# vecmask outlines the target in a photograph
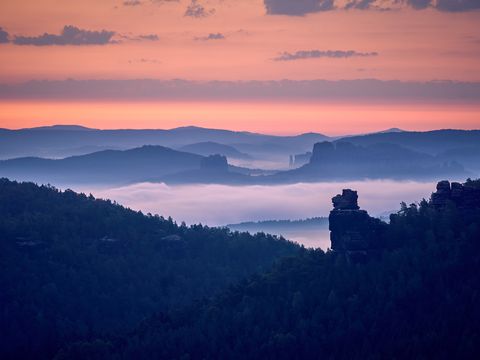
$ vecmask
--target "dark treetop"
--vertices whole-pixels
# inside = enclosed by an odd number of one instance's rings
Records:
[[[360,359],[478,359],[480,352],[480,310],[478,298],[480,291],[480,201],[480,181],[469,181],[461,185],[462,201],[456,202],[459,185],[449,186],[451,196],[439,206],[438,195],[448,188],[443,182],[430,201],[423,200],[418,204],[402,204],[398,213],[391,215],[389,224],[382,224],[382,234],[365,232],[361,224],[370,222],[368,214],[352,218],[343,231],[356,227],[363,240],[377,244],[373,239],[384,239],[375,256],[368,256],[362,261],[350,261],[347,253],[340,248],[326,253],[319,250],[303,251],[298,256],[285,259],[269,269],[232,286],[214,298],[177,311],[161,313],[147,320],[126,336],[113,336],[71,343],[57,354],[57,359],[109,358],[114,359]],[[363,211],[356,209],[334,209],[334,213]]]

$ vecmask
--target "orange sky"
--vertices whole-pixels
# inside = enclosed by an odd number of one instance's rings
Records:
[[[297,16],[267,15],[263,0],[197,0],[209,15],[199,18],[183,16],[191,0],[169,1],[142,0],[139,6],[124,6],[121,0],[60,1],[56,0],[19,0],[0,2],[0,27],[9,33],[10,41],[16,36],[38,36],[44,33],[59,34],[65,25],[73,25],[81,29],[99,31],[103,29],[113,31],[115,44],[75,46],[49,46],[17,45],[12,42],[0,44],[0,83],[16,83],[36,79],[151,79],[232,80],[328,79],[332,80],[369,78],[420,82],[442,79],[480,82],[480,11],[448,12],[434,9],[416,10],[402,5],[391,11],[340,9]],[[259,105],[235,104],[232,98],[232,104],[198,103],[179,104],[109,103],[104,101],[102,106],[75,103],[64,104],[29,102],[1,102],[0,127],[16,128],[47,123],[80,123],[97,127],[166,127],[186,124],[274,132],[297,132],[310,130],[341,133],[347,128],[382,128],[394,126],[409,128],[478,127],[480,120],[477,103],[466,106],[392,106],[387,109],[366,103],[358,108],[346,101],[342,106],[309,105],[291,103],[276,106],[265,103]],[[351,50],[362,53],[377,52],[377,56],[342,58],[323,57],[290,61],[272,61],[283,52],[303,51]],[[217,40],[197,40],[218,32],[225,38]],[[146,34],[158,36],[158,40],[132,40]],[[339,7],[347,2],[338,0],[334,3]]]
[[[5,102],[0,104],[2,111],[0,119],[4,128],[18,128],[60,124],[81,124],[88,127],[107,129],[130,128],[142,129],[149,128],[169,128],[192,125],[215,128],[226,128],[239,131],[246,130],[272,134],[294,134],[314,131],[333,136],[384,130],[393,127],[399,127],[405,130],[424,130],[446,128],[470,129],[479,127],[480,107],[468,105],[401,105],[385,104],[381,105],[339,104],[280,103],[214,102],[172,102],[33,102]]]

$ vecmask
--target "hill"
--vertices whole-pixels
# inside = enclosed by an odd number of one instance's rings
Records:
[[[108,130],[92,129],[76,126],[57,125],[57,126],[15,130],[0,129],[0,159],[8,159],[18,157],[30,157],[61,158],[74,155],[82,155],[104,149],[122,150],[149,145],[158,145],[171,148],[180,148],[187,145],[208,142],[214,142],[235,147],[238,151],[247,153],[255,157],[264,158],[282,159],[283,162],[287,162],[288,154],[306,151],[316,142],[329,139],[326,135],[312,133],[295,136],[277,136],[246,132],[202,128],[193,126],[176,128],[167,130],[159,129],[152,129],[138,130],[128,129]],[[243,149],[251,149],[251,152]]]
[[[226,158],[222,157],[224,167],[223,171],[203,165],[210,159],[221,155],[214,155],[206,157],[159,146],[142,146],[144,147],[127,150],[107,150],[79,156],[69,157],[62,159],[20,158],[0,161],[0,176],[22,181],[33,181],[39,183],[51,183],[57,185],[69,186],[81,184],[111,185],[121,185],[148,181],[153,182],[166,182],[171,184],[190,183],[209,183],[242,184],[252,183],[254,178],[249,176],[250,174],[263,175],[263,170],[255,170],[229,165]]]
[[[437,179],[442,177],[463,178],[472,174],[452,156],[440,158],[391,143],[375,143],[367,145],[359,145],[343,140],[334,142],[323,142],[315,144],[308,163],[299,168],[280,172],[264,178],[268,182],[276,183],[281,182],[288,183],[306,181],[306,182],[319,181],[372,179],[425,180]]]
[[[0,176],[21,180],[35,181],[41,183],[68,184],[95,183],[122,184],[143,181],[150,178],[160,177],[182,171],[199,168],[203,156],[182,152],[159,146],[144,146],[124,151],[116,150],[107,150],[84,155],[55,160],[38,158],[22,158],[0,161]]]
[[[106,334],[121,334],[152,314],[188,305],[200,298],[211,296],[229,284],[268,267],[279,258],[299,253],[299,246],[266,234],[252,235],[198,225],[190,226],[178,225],[171,219],[132,211],[114,203],[71,191],[62,192],[50,187],[0,179],[0,190],[0,296],[1,309],[0,316],[0,359],[48,359],[66,342],[78,339],[90,339]]]
[[[299,256],[285,259],[266,272],[232,286],[214,298],[177,312],[159,314],[145,322],[126,337],[106,338],[87,343],[75,342],[58,354],[57,359],[78,358],[85,354],[125,360],[134,356],[145,359],[165,358],[234,359],[371,359],[398,358],[475,359],[480,352],[480,312],[478,307],[480,252],[480,180],[457,184],[440,183],[431,200],[408,206],[404,203],[399,212],[391,215],[389,224],[375,221],[355,206],[343,203],[342,196],[334,198],[334,205],[346,216],[352,212],[384,229],[368,241],[382,241],[382,248],[364,262],[351,261],[342,250],[329,251],[311,250],[302,252]],[[351,235],[351,246],[355,246],[356,238]],[[368,228],[362,228],[363,232],[372,234]],[[357,193],[347,190],[345,196]]]
[[[251,159],[253,158],[249,155],[241,152],[232,146],[218,143],[214,142],[200,142],[202,143],[197,143],[186,145],[177,150],[197,154],[204,156],[214,155],[217,154],[225,156],[228,158],[239,159]]]
[[[159,146],[145,146],[128,150],[108,150],[62,159],[20,158],[0,161],[0,176],[18,180],[69,186],[80,184],[96,184],[119,185],[148,181],[175,184],[213,183],[218,184],[242,185],[289,183],[340,180],[384,179],[415,180],[429,180],[444,177],[460,178],[471,175],[461,164],[454,160],[458,152],[446,152],[439,157],[417,152],[394,144],[377,144],[366,146],[356,145],[344,141],[335,143],[325,142],[315,144],[309,162],[300,168],[287,171],[278,171],[270,174],[266,171],[243,168],[229,165],[225,156],[213,155],[206,157]],[[220,156],[223,165],[219,168],[209,165],[208,160]],[[469,163],[475,163],[475,151]]]
[[[419,152],[435,155],[454,148],[459,148],[469,146],[477,146],[480,142],[480,130],[454,130],[447,129],[443,130],[438,130],[422,132],[411,132],[407,131],[375,133],[366,135],[345,137],[336,141],[344,141],[358,145],[367,146],[382,143],[388,143],[400,146]]]

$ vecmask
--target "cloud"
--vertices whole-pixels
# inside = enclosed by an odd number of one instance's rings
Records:
[[[345,9],[352,9],[366,10],[371,9],[373,4],[377,1],[375,0],[353,0],[345,5]]]
[[[137,6],[142,5],[142,2],[138,0],[125,0],[124,2],[123,0],[123,5],[126,6]]]
[[[215,9],[207,9],[196,0],[191,0],[191,2],[188,6],[184,14],[184,16],[188,17],[199,18],[204,18],[214,14],[215,13]]]
[[[416,10],[421,10],[431,8],[445,12],[462,12],[480,10],[480,0],[348,0],[345,4],[345,1],[333,0],[263,0],[267,15],[276,15],[303,16],[312,13],[342,9],[347,10],[351,9],[364,10],[373,10],[382,11],[406,7],[410,7]]]
[[[407,0],[407,4],[411,6],[413,8],[417,10],[420,10],[425,9],[431,6],[432,0]]]
[[[86,30],[70,25],[66,25],[61,31],[60,35],[44,33],[45,34],[33,37],[21,36],[14,36],[13,43],[17,45],[28,45],[41,46],[58,45],[62,46],[67,45],[103,45],[115,43],[112,39],[116,32],[107,30],[95,31]]]
[[[427,82],[418,82],[386,81],[371,79],[328,81],[330,80],[302,80],[260,81],[212,81],[206,82],[182,80],[169,80],[139,79],[137,80],[76,80],[54,81],[32,81],[16,84],[0,84],[0,99],[70,100],[91,100],[172,101],[221,101],[225,100],[300,101],[306,100],[314,102],[345,101],[365,101],[401,103],[444,103],[458,101],[480,104],[480,82],[431,81]]]
[[[225,36],[221,33],[210,33],[209,35],[201,37],[195,37],[194,40],[201,41],[217,40],[221,40],[225,39]]]
[[[141,59],[137,59],[129,60],[128,62],[129,64],[140,63],[147,64],[145,63],[157,64],[161,64],[161,61],[160,61],[156,59],[140,58]]]
[[[124,6],[130,6],[134,7],[135,6],[146,5],[146,3],[145,1],[135,0],[124,0],[122,4]],[[181,0],[150,0],[150,3],[157,4],[173,3],[177,3]]]
[[[309,50],[307,51],[298,51],[294,53],[284,52],[277,57],[272,60],[277,61],[290,61],[303,59],[318,58],[325,58],[323,57],[332,58],[340,58],[361,57],[365,57],[376,56],[379,54],[376,52],[367,52],[367,53],[350,50],[346,51],[338,50],[328,50],[324,51],[320,50]]]
[[[154,34],[145,34],[143,35],[139,35],[138,38],[142,40],[156,41],[160,40],[159,39],[158,35]]]
[[[280,15],[299,16],[303,16],[310,13],[332,10],[335,8],[334,4],[334,0],[268,0],[264,0],[264,4],[266,11],[268,15]]]
[[[437,0],[435,8],[441,11],[452,12],[459,12],[476,10],[480,9],[480,0]]]
[[[9,36],[8,32],[6,32],[1,26],[0,28],[0,44],[3,43],[9,43]]]
[[[420,0],[405,0],[406,4],[416,10],[420,10],[428,8],[433,8],[439,11],[446,12],[462,12],[478,10],[480,9],[480,1],[478,0]]]
[[[125,33],[123,34],[117,34],[118,38],[128,41],[157,41],[161,38],[156,34],[139,34]]]

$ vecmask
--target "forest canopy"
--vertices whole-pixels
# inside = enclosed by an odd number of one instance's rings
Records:
[[[117,359],[141,358],[146,359],[306,359],[319,358],[342,359],[428,358],[443,359],[474,359],[480,354],[480,311],[478,304],[480,253],[480,181],[468,181],[464,184],[470,197],[456,203],[447,199],[440,207],[437,195],[434,201],[423,200],[418,204],[402,204],[401,209],[390,217],[384,251],[364,263],[353,263],[340,252],[309,250],[279,262],[270,269],[232,286],[211,300],[197,303],[182,310],[159,314],[151,318],[125,337],[114,337],[70,344],[58,354],[57,359],[79,359],[86,355]]]
[[[51,358],[64,343],[78,339],[90,339],[106,334],[118,334],[133,327],[145,318],[159,312],[188,305],[201,298],[211,296],[229,284],[270,266],[276,259],[297,254],[301,249],[298,245],[270,235],[232,232],[225,228],[211,228],[200,225],[178,225],[172,219],[130,210],[108,200],[95,199],[92,195],[78,194],[70,190],[60,191],[50,186],[38,186],[32,183],[18,183],[1,178],[0,184],[0,296],[1,358]]]

